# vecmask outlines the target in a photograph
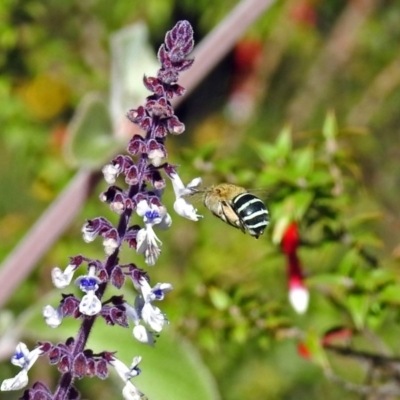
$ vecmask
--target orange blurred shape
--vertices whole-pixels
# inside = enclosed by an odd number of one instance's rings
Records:
[[[57,124],[56,127],[55,125],[51,131],[50,141],[51,139],[51,145],[58,150],[62,149],[65,141],[67,137],[67,125],[63,124]]]
[[[290,15],[291,19],[300,24],[304,26],[313,27],[316,25],[317,19],[317,14],[314,7],[310,1],[306,0],[298,3],[292,9]]]
[[[256,68],[261,61],[262,55],[262,44],[259,40],[253,39],[244,39],[237,43],[234,49],[234,62],[235,68],[237,72],[247,72]]]
[[[65,109],[68,104],[70,96],[70,92],[69,89],[65,83],[59,79],[47,74],[42,74],[29,81],[19,88],[18,93],[27,106],[30,112],[37,118],[43,120],[48,120],[56,116]]]
[[[311,359],[311,353],[307,346],[303,343],[299,343],[297,347],[297,351],[300,356],[305,359]]]

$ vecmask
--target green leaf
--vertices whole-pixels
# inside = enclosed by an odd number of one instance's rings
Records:
[[[125,120],[127,111],[140,105],[149,94],[148,90],[143,84],[143,76],[156,76],[159,65],[156,55],[149,40],[149,34],[147,26],[142,20],[116,31],[112,34],[110,39],[111,55],[111,86],[110,90],[111,94],[110,109],[113,121],[120,127],[121,121]]]
[[[352,272],[353,269],[363,263],[362,262],[358,250],[354,249],[350,249],[342,259],[338,266],[338,271],[339,273],[344,275],[345,276],[350,276]]]
[[[322,130],[323,136],[328,140],[332,140],[336,138],[338,131],[337,123],[335,115],[333,111],[329,111],[325,119]]]
[[[312,202],[314,197],[314,193],[310,191],[304,190],[296,192],[292,197],[291,195],[291,200],[293,203],[294,212],[295,220],[299,221],[303,218],[310,206]]]
[[[329,286],[327,287],[336,286],[346,288],[348,288],[353,285],[352,280],[348,277],[336,274],[319,274],[307,278],[307,284],[311,287],[315,286],[324,285]]]
[[[291,129],[289,126],[285,126],[279,134],[275,143],[277,154],[279,158],[286,158],[289,156],[292,149],[292,142]]]
[[[276,160],[277,156],[277,152],[276,147],[272,145],[267,143],[257,142],[252,145],[252,146],[258,154],[261,160],[266,163],[270,163]]]
[[[379,290],[378,296],[378,300],[382,302],[385,302],[390,303],[396,305],[400,305],[400,285],[398,284],[393,284],[387,286],[380,291]]]
[[[383,241],[379,238],[374,234],[374,233],[366,231],[368,232],[357,232],[352,234],[354,242],[358,245],[358,247],[370,246],[376,248],[383,248]]]
[[[249,336],[249,328],[248,324],[244,321],[243,322],[238,324],[234,325],[232,332],[232,340],[233,340],[238,343],[245,343]]]
[[[349,312],[352,317],[354,323],[358,330],[362,330],[364,328],[367,314],[369,307],[369,297],[364,294],[360,294],[349,294],[346,299],[346,305]]]
[[[300,178],[306,178],[313,171],[314,159],[314,151],[310,148],[305,148],[296,152],[295,156],[293,158],[293,162],[295,169],[296,176]]]
[[[117,152],[121,145],[113,135],[113,128],[112,123],[107,106],[102,97],[94,93],[89,93],[82,101],[78,107],[77,111],[68,127],[68,137],[65,146],[64,152],[68,160],[72,165],[84,167],[93,170],[99,169],[106,162]]]
[[[212,287],[209,289],[209,293],[210,299],[215,308],[219,310],[224,310],[228,308],[231,302],[231,300],[227,293],[220,289],[216,287]]]

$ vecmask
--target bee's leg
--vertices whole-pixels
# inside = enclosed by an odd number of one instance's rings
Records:
[[[222,201],[221,203],[222,207],[222,211],[224,215],[225,216],[220,218],[224,220],[224,221],[236,228],[241,229],[245,233],[245,229],[240,219],[236,213],[232,208],[226,201]]]

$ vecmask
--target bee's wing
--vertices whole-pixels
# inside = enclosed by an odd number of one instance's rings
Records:
[[[205,190],[201,189],[197,189],[192,192],[193,193],[186,194],[181,197],[183,197],[187,199],[192,203],[203,203],[204,201],[205,194]]]
[[[253,189],[248,189],[247,191],[257,197],[265,203],[266,202],[267,202],[270,196],[270,190],[263,188],[257,188]]]

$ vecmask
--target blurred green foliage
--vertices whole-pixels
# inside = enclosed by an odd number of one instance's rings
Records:
[[[400,285],[398,273],[399,241],[399,127],[400,65],[399,61],[400,9],[396,1],[362,3],[337,0],[279,2],[251,28],[241,44],[179,108],[180,117],[188,128],[184,136],[168,140],[170,161],[181,165],[181,174],[188,180],[200,173],[207,184],[228,181],[253,189],[262,189],[273,220],[267,234],[257,241],[220,222],[203,210],[205,220],[197,223],[175,219],[170,231],[161,233],[163,252],[158,266],[151,273],[153,281],[171,281],[175,289],[162,305],[171,322],[171,330],[193,343],[189,353],[197,367],[211,370],[223,399],[261,398],[276,399],[359,399],[363,390],[393,384],[397,392],[387,399],[399,397],[395,364],[390,358],[398,356]],[[112,5],[104,1],[6,1],[0,3],[0,69],[1,179],[0,221],[1,253],[3,258],[73,174],[62,155],[66,127],[81,98],[92,90],[107,91],[109,83],[108,37],[113,31],[142,18],[149,26],[154,49],[160,44],[165,33],[179,17],[190,19],[199,40],[225,16],[236,2],[175,0],[119,1]],[[50,270],[53,265],[64,265],[69,255],[84,253],[101,257],[100,246],[83,246],[79,231],[84,219],[109,213],[94,197],[29,279],[19,289],[9,303],[10,314],[2,314],[2,326],[9,326],[17,315],[51,291]],[[286,227],[295,220],[299,227],[301,242],[299,253],[311,297],[306,315],[297,316],[287,301],[286,261],[279,246]],[[336,328],[351,335],[325,345],[326,333]],[[85,398],[97,397],[100,387],[107,391],[107,381],[85,388]],[[14,370],[7,361],[2,364],[1,379],[11,376]],[[55,371],[45,370],[36,377],[57,380]],[[236,109],[233,100],[235,92],[247,100]],[[171,206],[173,196],[170,189],[164,197]],[[179,339],[170,344],[183,353]],[[129,351],[140,353],[142,349],[134,343]],[[36,332],[44,323],[31,320]],[[132,263],[132,254],[127,250],[122,256]],[[143,367],[143,376],[158,363]],[[243,114],[246,105],[250,107],[246,118],[236,119]],[[130,329],[120,333],[130,341]],[[31,342],[46,338],[29,335]],[[182,365],[170,360],[170,369]],[[358,23],[345,24],[345,16]],[[337,347],[349,351],[342,355]],[[104,332],[104,347],[109,340]],[[183,374],[169,379],[183,379]],[[40,313],[38,305],[32,315]]]

